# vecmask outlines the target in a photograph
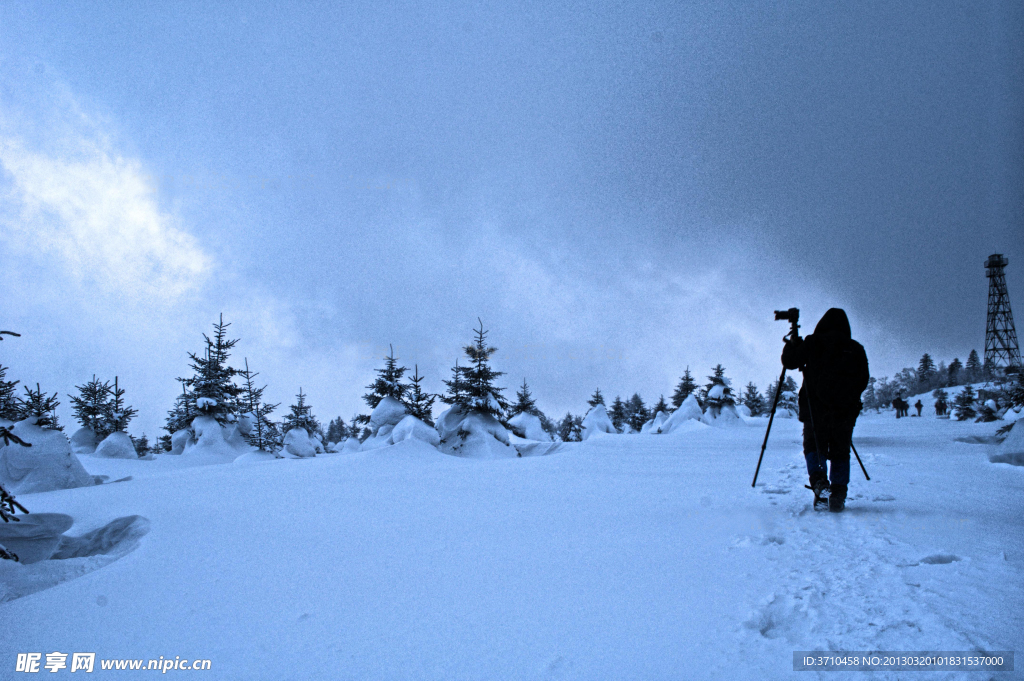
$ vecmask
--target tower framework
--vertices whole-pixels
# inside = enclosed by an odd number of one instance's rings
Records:
[[[985,261],[986,275],[989,281],[988,306],[985,347],[985,363],[995,371],[1016,372],[1021,370],[1021,357],[1006,285],[1004,269],[1009,261],[1001,254],[993,254]]]

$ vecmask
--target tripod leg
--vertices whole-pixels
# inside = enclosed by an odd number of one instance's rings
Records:
[[[866,480],[870,481],[870,478],[855,448],[851,441],[851,448],[854,453],[857,460],[865,476]]]
[[[786,371],[785,366],[781,373],[772,404],[769,421],[766,431],[765,437],[762,445],[752,484],[752,487],[755,487],[760,467],[766,447],[780,395],[781,390],[785,377]]]

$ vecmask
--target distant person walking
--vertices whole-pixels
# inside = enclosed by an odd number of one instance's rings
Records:
[[[920,417],[922,412],[923,404],[919,398],[914,405],[917,411],[917,416]]]
[[[799,419],[803,424],[803,448],[811,487],[814,492],[814,508],[838,512],[843,510],[848,490],[852,433],[862,406],[860,398],[869,381],[868,361],[863,347],[853,339],[847,315],[842,309],[832,308],[825,313],[811,334],[805,340],[797,336],[785,344],[781,361],[787,369],[803,371],[803,383],[799,392]],[[831,461],[831,470],[827,468],[826,461]]]

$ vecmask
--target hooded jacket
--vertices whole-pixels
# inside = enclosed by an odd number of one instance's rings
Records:
[[[855,417],[863,407],[860,398],[869,381],[869,368],[864,348],[852,338],[848,319],[843,309],[833,308],[826,312],[816,326],[814,332],[805,339],[796,338],[786,343],[782,356],[782,364],[789,370],[802,370],[804,378],[799,394],[799,417],[801,421],[807,420],[808,406],[813,417],[818,414],[845,417]]]

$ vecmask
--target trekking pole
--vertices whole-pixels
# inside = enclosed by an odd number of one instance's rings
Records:
[[[870,481],[870,477],[867,472],[858,454],[856,449],[851,440],[851,448],[866,478],[866,480]]]
[[[773,400],[769,421],[759,457],[752,484],[752,487],[755,487],[763,457],[773,422],[785,377],[786,369],[784,366],[780,375]],[[783,337],[783,341],[787,342],[792,338],[797,338],[799,327],[798,323],[799,315],[799,310],[795,307],[785,311],[775,311],[775,320],[785,320],[791,323],[790,333]]]

